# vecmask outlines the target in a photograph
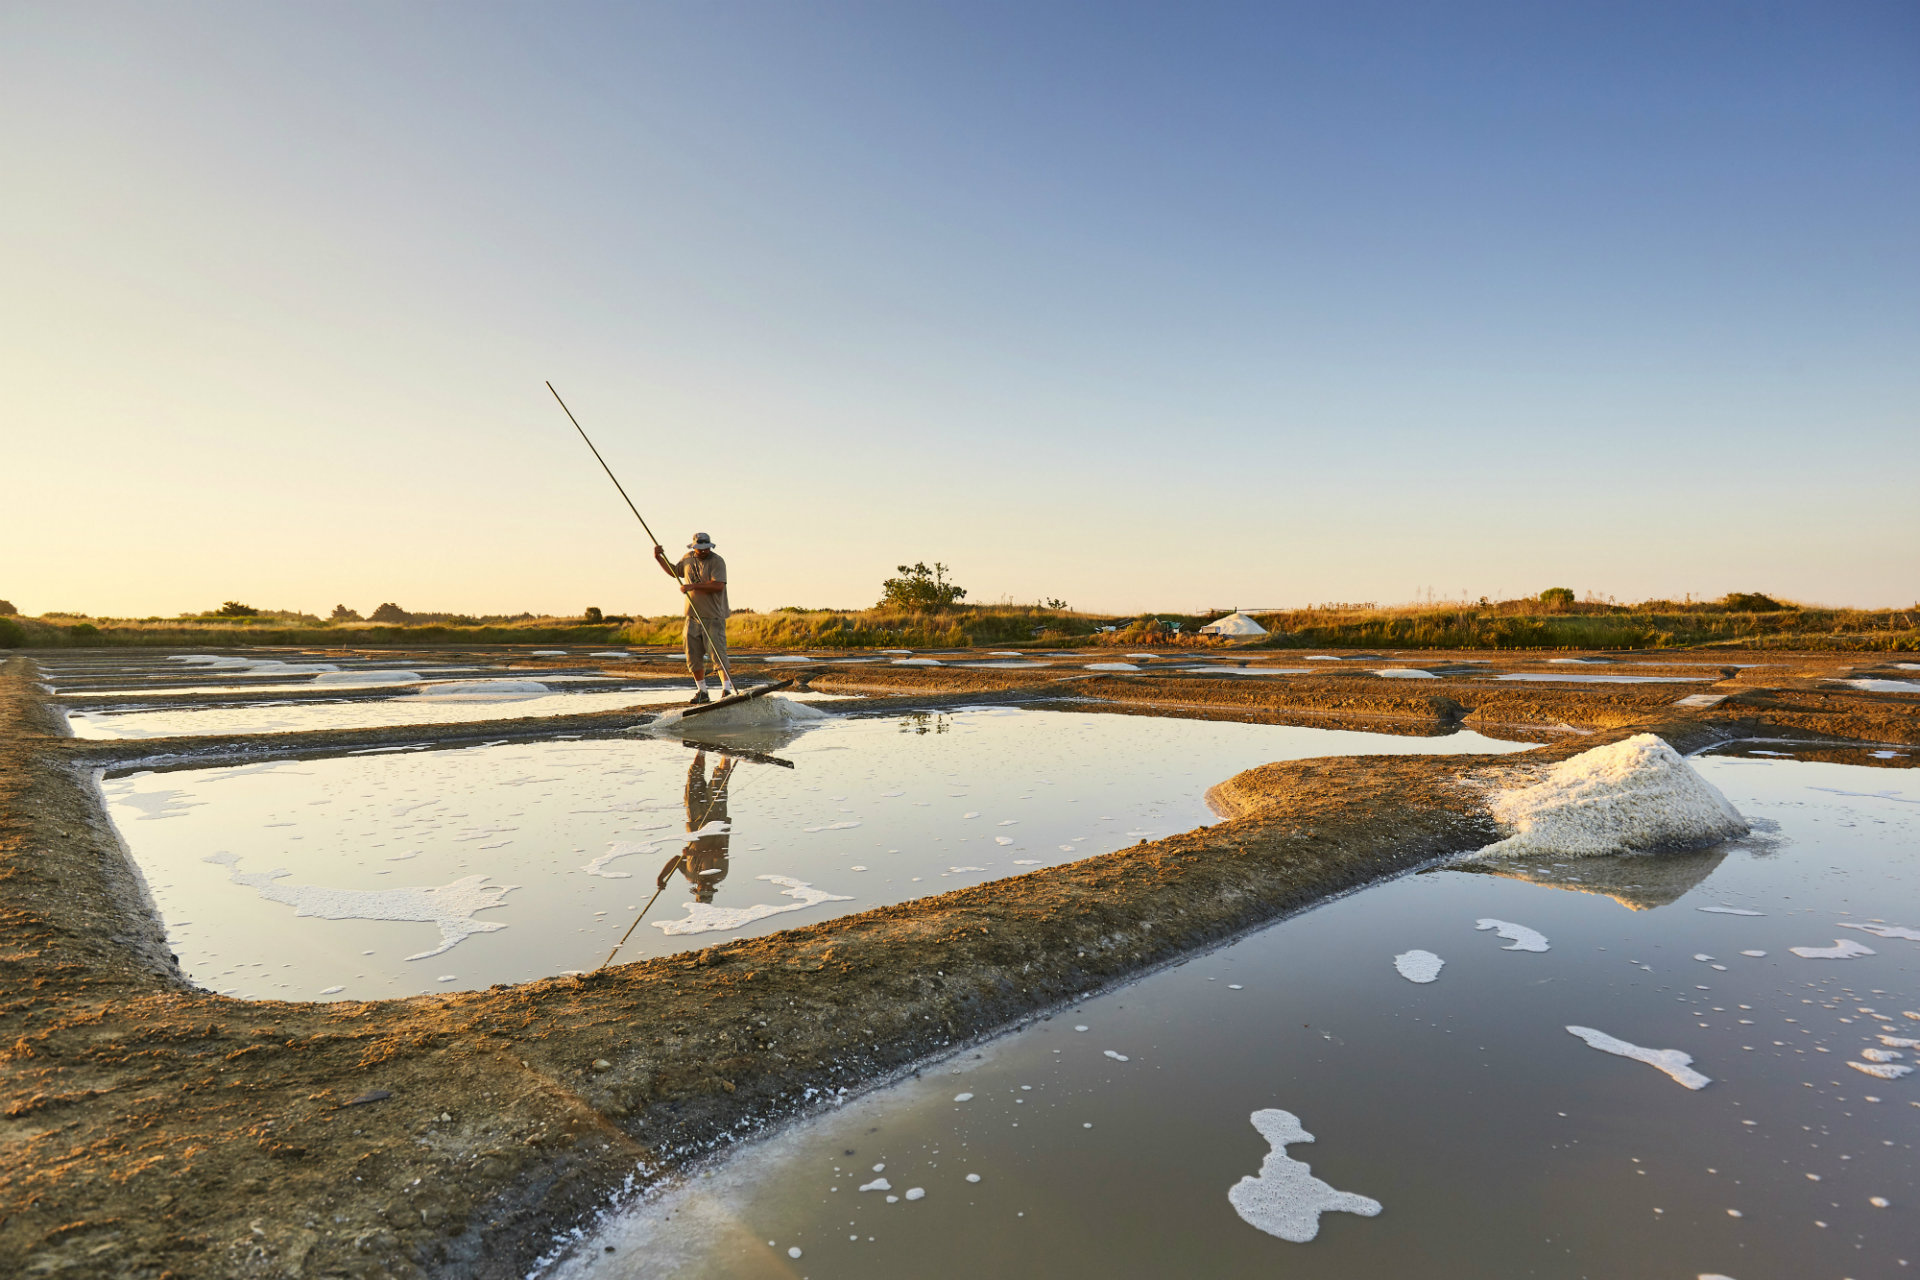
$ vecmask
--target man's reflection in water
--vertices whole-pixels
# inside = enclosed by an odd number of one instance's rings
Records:
[[[713,824],[730,825],[727,789],[736,761],[724,755],[710,777],[707,772],[705,751],[696,751],[687,779],[685,792],[686,828],[689,833],[699,833]],[[680,871],[692,884],[695,900],[704,904],[713,901],[718,884],[728,873],[730,832],[722,831],[690,835],[679,860]]]

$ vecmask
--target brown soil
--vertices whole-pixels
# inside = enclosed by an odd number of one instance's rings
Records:
[[[740,1132],[741,1122],[775,1121],[948,1049],[1347,889],[1496,838],[1470,778],[1522,768],[1510,756],[1360,757],[1268,765],[1222,782],[1211,795],[1228,821],[1163,841],[895,907],[597,973],[453,995],[327,1005],[229,1000],[194,988],[177,974],[138,877],[103,811],[91,772],[109,761],[316,749],[630,725],[633,713],[534,722],[122,743],[62,739],[23,658],[0,668],[0,1030],[5,1156],[0,1163],[0,1267],[6,1274],[106,1276],[521,1276],[553,1237],[604,1203],[639,1164],[668,1169]],[[820,669],[815,690],[871,693],[870,709],[979,697],[1074,697],[1140,713],[1169,705],[1250,718],[1327,717],[1430,732],[1458,723],[1523,724],[1558,738],[1527,759],[1548,762],[1644,727],[1685,748],[1752,733],[1920,743],[1916,700],[1815,686],[1838,666],[1820,658],[1764,678],[1748,671],[1709,689],[1729,699],[1698,712],[1669,705],[1708,686],[1494,686],[1447,679],[1410,688],[1346,674],[1265,679],[926,668]]]

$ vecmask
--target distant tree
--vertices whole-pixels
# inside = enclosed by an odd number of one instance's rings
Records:
[[[603,623],[602,611],[599,607],[590,606],[584,610],[584,619],[587,624],[596,625]]]
[[[1064,600],[1056,598],[1046,598],[1041,601],[1042,607],[1050,610],[1063,612],[1068,610],[1068,604]]]
[[[10,601],[4,600],[0,600],[0,616],[16,616],[18,612],[14,605]]]
[[[392,624],[406,624],[412,620],[412,616],[393,602],[384,602],[370,615],[370,620],[377,623]]]
[[[1721,602],[1723,609],[1734,612],[1767,612],[1788,610],[1794,607],[1759,593],[1732,592],[1725,596]]]
[[[331,620],[337,622],[356,622],[362,620],[362,616],[356,611],[350,609],[343,604],[337,604],[332,611]]]
[[[900,577],[884,580],[881,607],[941,609],[955,604],[967,595],[966,589],[948,582],[945,577],[947,566],[937,561],[931,569],[924,563],[918,562],[910,566],[904,564],[897,566]]]
[[[252,606],[232,600],[223,603],[216,616],[227,617],[252,617],[257,616],[259,611]]]
[[[1576,602],[1574,592],[1568,587],[1553,587],[1542,592],[1538,600],[1551,611],[1569,608]]]

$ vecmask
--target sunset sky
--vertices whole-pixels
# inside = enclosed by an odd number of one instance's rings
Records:
[[[1099,611],[1535,593],[1555,584],[1630,599],[1757,589],[1826,604],[1911,605],[1920,589],[1920,8],[1910,3],[1206,3],[150,4],[12,0],[0,7],[0,476],[0,595],[28,613],[171,614],[238,598],[264,608],[668,612],[678,605],[633,521],[541,384],[553,380],[670,547],[709,530],[729,561],[736,605],[869,605],[897,562],[944,560],[977,602],[1054,596]]]

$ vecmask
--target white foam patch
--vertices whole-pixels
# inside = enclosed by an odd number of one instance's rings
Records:
[[[313,683],[317,685],[378,685],[418,683],[423,679],[417,671],[391,669],[387,670],[355,670],[323,672],[315,676]]]
[[[1908,1065],[1891,1063],[1863,1062],[1849,1060],[1846,1065],[1876,1078],[1889,1081],[1898,1079],[1911,1073],[1915,1068]]]
[[[1401,976],[1414,983],[1425,984],[1435,981],[1444,965],[1444,960],[1432,952],[1416,949],[1394,956],[1394,966]]]
[[[425,886],[363,890],[280,883],[292,873],[284,869],[255,873],[240,872],[236,854],[225,852],[205,856],[205,862],[228,867],[231,882],[253,888],[261,898],[295,907],[295,915],[333,920],[371,920],[432,923],[440,929],[442,938],[440,946],[405,957],[412,962],[444,953],[471,935],[506,929],[505,922],[475,920],[475,913],[503,905],[504,894],[519,886],[488,884],[486,874],[466,877],[443,886]]]
[[[1890,679],[1866,679],[1850,679],[1838,682],[1865,691],[1892,693],[1920,693],[1920,682]]]
[[[854,900],[849,896],[832,894],[812,887],[809,883],[784,876],[765,874],[756,878],[783,886],[781,894],[799,900],[790,905],[758,904],[739,908],[719,907],[709,903],[689,902],[683,904],[688,914],[681,919],[649,922],[669,936],[676,936],[733,930],[775,915],[800,910],[826,902]]]
[[[423,685],[416,697],[423,700],[474,701],[551,693],[547,685],[537,681],[516,679],[491,679],[483,680],[434,682]]]
[[[1850,939],[1836,939],[1834,946],[1825,948],[1808,946],[1788,948],[1792,953],[1803,958],[1814,959],[1830,959],[1841,960],[1876,955],[1874,950],[1854,940]]]
[[[1644,1048],[1591,1028],[1569,1025],[1564,1029],[1583,1040],[1591,1047],[1600,1051],[1642,1062],[1664,1073],[1689,1090],[1699,1090],[1712,1082],[1711,1078],[1691,1069],[1693,1057],[1681,1050]]]
[[[892,665],[931,666],[944,665],[939,659],[920,657],[911,657],[909,658],[897,658],[892,660]]]
[[[1668,744],[1653,734],[1642,734],[1577,755],[1554,765],[1537,784],[1495,793],[1488,802],[1494,818],[1515,834],[1480,851],[1481,856],[1551,855],[1588,856],[1700,847],[1747,834],[1750,827],[1731,803]]]
[[[589,656],[597,658],[609,658],[624,659],[633,656],[627,651],[597,651],[590,654]]]
[[[1920,931],[1911,928],[1880,923],[1859,923],[1843,922],[1836,926],[1864,931],[1886,940],[1899,940],[1920,941]]]
[[[686,708],[668,711],[645,727],[648,733],[671,734],[696,727],[703,733],[779,727],[828,719],[827,713],[805,703],[797,702],[775,695],[767,695],[688,717]]]
[[[1764,917],[1765,913],[1757,911],[1721,905],[1722,906],[1702,906],[1696,907],[1697,911],[1707,913],[1746,917]]]
[[[1542,934],[1526,926],[1491,918],[1481,918],[1476,921],[1475,929],[1479,931],[1494,930],[1500,938],[1509,940],[1510,944],[1502,950],[1546,953],[1550,949],[1548,939]]]
[[[1380,669],[1373,672],[1376,676],[1387,678],[1422,679],[1438,679],[1436,675],[1429,671],[1415,669],[1400,668],[1396,669]]]
[[[529,656],[536,657],[553,657],[566,656],[568,651],[562,650],[550,649],[532,650]]]
[[[1244,1177],[1227,1192],[1230,1203],[1244,1221],[1267,1234],[1296,1243],[1306,1243],[1317,1237],[1320,1215],[1333,1210],[1369,1217],[1378,1216],[1383,1206],[1371,1198],[1339,1190],[1312,1175],[1310,1165],[1286,1154],[1287,1145],[1315,1141],[1293,1113],[1278,1109],[1265,1109],[1252,1113],[1251,1123],[1272,1148],[1256,1176]]]
[[[610,879],[631,878],[631,872],[608,870],[609,864],[618,859],[636,854],[659,852],[658,843],[640,843],[617,841],[609,843],[609,851],[586,864],[582,869],[588,875]]]
[[[1136,664],[1121,662],[1086,663],[1085,669],[1093,671],[1137,671],[1140,669]]]

